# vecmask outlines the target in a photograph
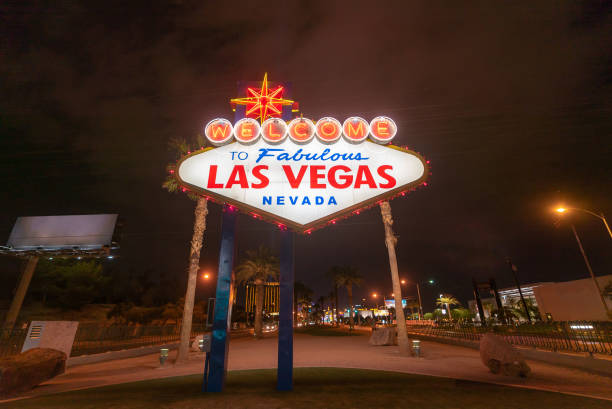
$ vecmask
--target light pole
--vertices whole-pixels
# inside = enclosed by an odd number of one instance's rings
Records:
[[[600,219],[603,223],[611,239],[612,239],[612,232],[602,211],[598,214],[592,211],[584,209],[572,207],[565,207],[561,206],[554,210],[558,213],[563,214],[570,211],[579,211],[590,214],[591,215],[595,217]]]
[[[420,284],[419,282],[415,282],[416,287],[417,291],[419,306],[419,319],[422,320],[424,315],[423,312],[422,302],[420,290]],[[403,285],[407,284],[408,281],[402,278],[401,283]],[[435,283],[433,279],[431,279],[426,282],[431,285]]]
[[[583,247],[580,239],[573,223],[570,223],[571,228],[579,247],[581,253],[585,262],[586,267],[590,274],[593,282],[595,286],[605,310],[608,316],[610,312],[598,282],[594,274],[589,261]],[[612,239],[612,234],[602,212],[601,216],[600,216],[590,211],[584,209],[559,207],[555,210],[559,213],[562,214],[570,210],[577,210],[586,212],[599,218],[603,221]]]
[[[599,295],[605,310],[607,314],[609,314],[609,310],[602,292],[600,287],[593,272],[590,264],[579,237],[575,228],[573,224],[571,224],[571,227],[578,244],[580,250],[585,262],[587,268],[590,274],[597,291]]]

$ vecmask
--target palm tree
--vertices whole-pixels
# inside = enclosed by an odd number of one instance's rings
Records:
[[[264,287],[265,283],[269,278],[278,279],[280,270],[278,258],[270,253],[269,249],[261,245],[256,251],[250,250],[246,252],[246,257],[241,264],[236,267],[236,279],[240,284],[249,281],[253,281],[256,289],[255,296],[256,311],[255,316],[255,336],[259,338],[262,336],[263,313]]]
[[[334,316],[335,318],[335,323],[337,326],[339,321],[338,318],[338,312],[339,314],[338,305],[338,288],[339,286],[338,281],[338,277],[340,276],[342,267],[337,266],[332,266],[326,273],[327,277],[332,281],[333,285],[333,290],[329,297],[333,297],[334,302],[334,306],[336,313]]]
[[[203,245],[203,236],[206,229],[206,217],[208,213],[206,198],[190,192],[187,196],[196,202],[195,212],[194,229],[191,242],[189,261],[187,286],[184,304],[179,347],[176,361],[179,362],[187,360],[189,352],[189,346],[191,333],[197,275],[198,274],[201,249]],[[181,138],[172,138],[169,143],[169,149],[179,156],[184,155],[191,151],[191,147],[185,139]],[[170,192],[177,192],[181,189],[177,180],[174,176],[174,165],[168,165],[169,173],[162,187]],[[197,146],[202,147],[206,146],[206,141],[203,135],[197,135],[196,140]]]
[[[411,313],[411,319],[414,319],[414,314],[415,316],[414,310],[417,309],[417,312],[420,306],[419,302],[416,300],[411,300],[407,303],[406,307],[410,309]]]
[[[336,282],[338,286],[343,286],[346,288],[349,299],[349,315],[350,329],[352,329],[354,325],[353,308],[353,294],[352,289],[353,285],[359,286],[363,281],[363,279],[356,268],[351,266],[345,266],[339,268],[338,273],[336,276]]]
[[[461,305],[459,301],[454,297],[451,295],[443,295],[443,296],[437,299],[436,305],[440,306],[441,307],[446,307],[447,310],[449,315],[449,319],[453,320],[452,319],[452,315],[451,311],[450,306],[455,305]]]
[[[302,310],[305,304],[309,305],[312,300],[313,290],[308,287],[303,283],[297,280],[294,284],[294,307],[296,315],[296,321],[298,316],[298,306],[300,306]]]

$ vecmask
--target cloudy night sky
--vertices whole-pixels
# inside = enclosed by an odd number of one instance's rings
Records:
[[[195,204],[184,195],[168,193],[161,188],[167,164],[175,159],[168,149],[170,137],[194,138],[212,117],[232,118],[229,99],[237,96],[238,80],[260,81],[266,71],[271,81],[289,81],[304,116],[309,118],[388,115],[395,120],[399,128],[395,143],[422,153],[432,164],[430,185],[392,202],[400,275],[409,280],[437,280],[437,286],[423,290],[424,310],[431,310],[438,292],[453,293],[464,304],[471,295],[471,279],[497,278],[499,288],[513,285],[505,257],[511,256],[523,282],[560,281],[589,276],[567,222],[556,227],[551,209],[560,202],[612,215],[612,50],[612,5],[608,1],[478,2],[447,3],[417,2],[203,2],[149,1],[4,1],[0,7],[0,165],[2,185],[0,205],[0,242],[4,245],[17,216],[101,213],[118,213],[125,222],[120,252],[113,268],[144,271],[154,280],[163,273],[173,275],[184,291]],[[296,278],[314,289],[316,297],[332,290],[324,273],[334,264],[356,265],[366,280],[355,296],[392,292],[381,213],[375,208],[296,240]],[[612,274],[612,244],[600,220],[586,215],[573,219],[596,274]],[[278,251],[280,237],[277,227],[241,216],[237,232],[238,255],[262,243]],[[219,249],[221,207],[211,203],[201,260],[201,267],[215,272]],[[0,260],[0,273],[6,278],[2,296],[8,298],[17,278],[19,263],[6,257]],[[199,288],[199,297],[213,296],[212,286]]]

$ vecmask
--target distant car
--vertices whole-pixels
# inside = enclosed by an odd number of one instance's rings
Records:
[[[268,323],[263,325],[263,332],[273,332],[277,330],[278,328],[277,324],[275,323]]]

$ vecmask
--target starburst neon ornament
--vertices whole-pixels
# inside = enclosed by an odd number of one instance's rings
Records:
[[[246,105],[246,117],[259,119],[262,124],[267,118],[272,117],[280,118],[282,114],[282,106],[295,106],[295,101],[282,98],[284,87],[279,85],[272,90],[268,89],[267,72],[263,79],[262,84],[260,89],[249,87],[247,89],[247,97],[231,99],[231,103],[237,105]]]

